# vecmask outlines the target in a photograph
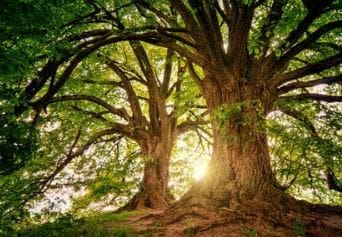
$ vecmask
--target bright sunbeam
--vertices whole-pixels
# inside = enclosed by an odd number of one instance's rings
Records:
[[[198,163],[200,164],[196,164],[194,168],[193,176],[196,181],[200,180],[204,175],[206,171],[207,165],[208,164]]]

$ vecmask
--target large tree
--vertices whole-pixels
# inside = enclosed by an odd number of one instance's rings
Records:
[[[143,41],[152,44],[165,47],[176,52],[188,61],[188,69],[206,101],[210,113],[213,132],[213,155],[206,175],[200,183],[196,184],[170,212],[174,220],[185,213],[179,209],[185,208],[186,212],[198,211],[199,206],[205,209],[224,207],[232,208],[253,203],[266,204],[281,210],[292,209],[300,209],[299,203],[289,197],[277,183],[271,168],[266,134],[264,124],[267,114],[280,108],[291,116],[304,120],[299,111],[293,111],[287,107],[289,101],[318,101],[326,103],[341,101],[342,96],[336,93],[313,92],[312,87],[324,84],[334,86],[341,81],[339,67],[342,61],[341,47],[337,41],[341,26],[339,2],[331,0],[321,1],[277,0],[223,0],[219,1],[193,0],[152,1],[138,0],[136,1],[117,1],[111,5],[98,1],[88,1],[95,11],[75,19],[71,24],[81,25],[91,21],[98,24],[99,29],[85,32],[78,37],[68,38],[74,40],[84,37],[83,43],[71,53],[59,59],[50,61],[42,70],[37,81],[32,81],[23,96],[30,101],[48,80],[50,80],[49,90],[35,102],[19,105],[16,110],[18,115],[29,105],[43,104],[50,100],[63,85],[79,62],[102,46],[125,40]],[[55,76],[56,68],[67,61],[71,61],[57,79]]]
[[[155,50],[155,55],[150,57],[141,43],[132,41],[131,46],[132,50],[128,50],[122,47],[118,51],[126,56],[117,55],[115,60],[102,54],[98,59],[105,67],[99,66],[98,68],[92,67],[86,69],[88,76],[75,76],[74,81],[71,85],[66,85],[62,93],[58,93],[43,105],[66,101],[72,101],[71,109],[90,117],[94,118],[106,128],[93,137],[88,135],[90,139],[83,147],[80,152],[73,152],[72,156],[60,165],[62,167],[48,179],[53,178],[68,164],[76,157],[83,154],[96,140],[105,135],[116,134],[136,142],[140,148],[144,164],[143,180],[139,191],[124,208],[132,209],[151,208],[166,208],[170,203],[172,194],[168,191],[169,165],[172,150],[178,136],[207,123],[203,118],[205,114],[205,107],[199,108],[179,100],[180,90],[185,79],[186,67],[171,50]],[[85,89],[79,89],[81,84],[89,88],[87,94],[77,94]],[[87,109],[89,103],[101,109],[99,111]],[[33,107],[38,111],[42,103],[34,103]],[[97,95],[92,91],[100,89],[104,92]],[[86,101],[88,104],[78,105],[77,101]],[[111,106],[113,98],[117,96],[115,104]],[[89,75],[103,75],[95,78]],[[162,65],[156,66],[157,61]],[[69,94],[76,90],[76,94]],[[134,57],[130,51],[134,51]],[[122,97],[125,101],[119,101]]]
[[[340,15],[338,1],[244,1],[229,0],[215,1],[171,1],[135,1],[128,3],[131,17],[140,16],[143,20],[133,23],[122,18],[118,12],[112,15],[119,23],[118,27],[124,35],[139,37],[144,41],[174,50],[189,61],[189,69],[193,79],[198,85],[207,104],[211,117],[213,133],[213,155],[206,175],[203,181],[193,187],[170,213],[178,212],[173,219],[183,215],[182,208],[194,211],[199,206],[206,208],[228,207],[232,208],[254,202],[267,203],[282,210],[299,208],[300,205],[283,192],[275,180],[271,167],[266,134],[263,125],[267,114],[276,109],[287,101],[308,100],[330,102],[341,101],[341,96],[328,94],[322,92],[316,93],[309,91],[311,87],[323,84],[333,85],[341,81],[338,68],[342,60],[341,47],[335,40],[341,27],[341,21],[335,18]],[[203,76],[198,75],[199,68],[203,71]]]
[[[323,84],[333,84],[342,81],[337,68],[342,61],[340,45],[332,41],[337,35],[341,26],[341,20],[335,19],[339,14],[339,6],[336,1],[312,2],[298,1],[176,1],[136,1],[128,3],[129,9],[134,10],[131,16],[138,15],[144,20],[135,23],[129,22],[125,25],[126,21],[118,14],[113,16],[117,21],[123,35],[139,36],[143,41],[173,49],[189,61],[189,69],[193,79],[198,85],[207,103],[211,116],[214,142],[212,159],[207,176],[197,190],[202,198],[210,194],[210,201],[217,206],[240,203],[252,199],[271,201],[283,195],[276,187],[271,168],[266,136],[262,126],[267,114],[281,106],[281,102],[293,100],[312,100],[330,102],[341,101],[341,96],[310,92],[309,88]],[[197,66],[203,71],[203,78],[199,76]]]

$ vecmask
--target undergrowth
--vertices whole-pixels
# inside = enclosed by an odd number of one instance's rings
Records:
[[[22,224],[17,226],[16,230],[8,231],[0,231],[0,236],[3,237],[58,237],[126,237],[133,237],[137,236],[133,230],[123,224],[128,218],[141,213],[142,212],[132,211],[130,212],[122,212],[120,213],[106,212],[94,214],[87,217],[80,218],[76,218],[71,215],[64,215],[57,218],[52,218],[42,223]]]

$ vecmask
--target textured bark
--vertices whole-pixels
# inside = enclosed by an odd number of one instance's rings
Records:
[[[203,81],[203,91],[211,116],[213,135],[213,150],[212,159],[210,163],[206,174],[201,181],[192,188],[184,198],[188,203],[190,199],[203,200],[205,204],[201,201],[203,205],[214,207],[224,207],[233,208],[255,200],[259,201],[277,203],[275,202],[293,200],[275,186],[275,180],[271,168],[266,134],[263,125],[265,117],[272,102],[272,96],[266,94],[263,88],[256,83],[250,84],[245,82],[240,78],[233,78],[238,73],[225,73],[221,69],[221,75],[207,73],[206,77]],[[230,82],[235,82],[228,86]]]
[[[166,140],[152,139],[154,140],[149,142],[143,151],[146,159],[144,170],[144,174],[141,186],[139,192],[133,196],[133,198],[127,204],[123,209],[143,209],[147,208],[160,209],[164,209],[168,207],[171,201],[171,197],[168,192],[169,168],[169,164],[173,140]]]

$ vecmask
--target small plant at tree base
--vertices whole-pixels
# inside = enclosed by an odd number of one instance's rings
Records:
[[[306,235],[305,227],[300,220],[296,219],[293,224],[293,231],[295,236],[298,237],[305,237]]]
[[[192,218],[188,218],[186,221],[186,227],[187,225],[186,232],[187,236],[190,237],[194,236],[195,232],[195,228]]]
[[[246,227],[242,229],[241,232],[244,236],[249,237],[256,237],[257,235],[257,230],[255,228],[251,227]]]

